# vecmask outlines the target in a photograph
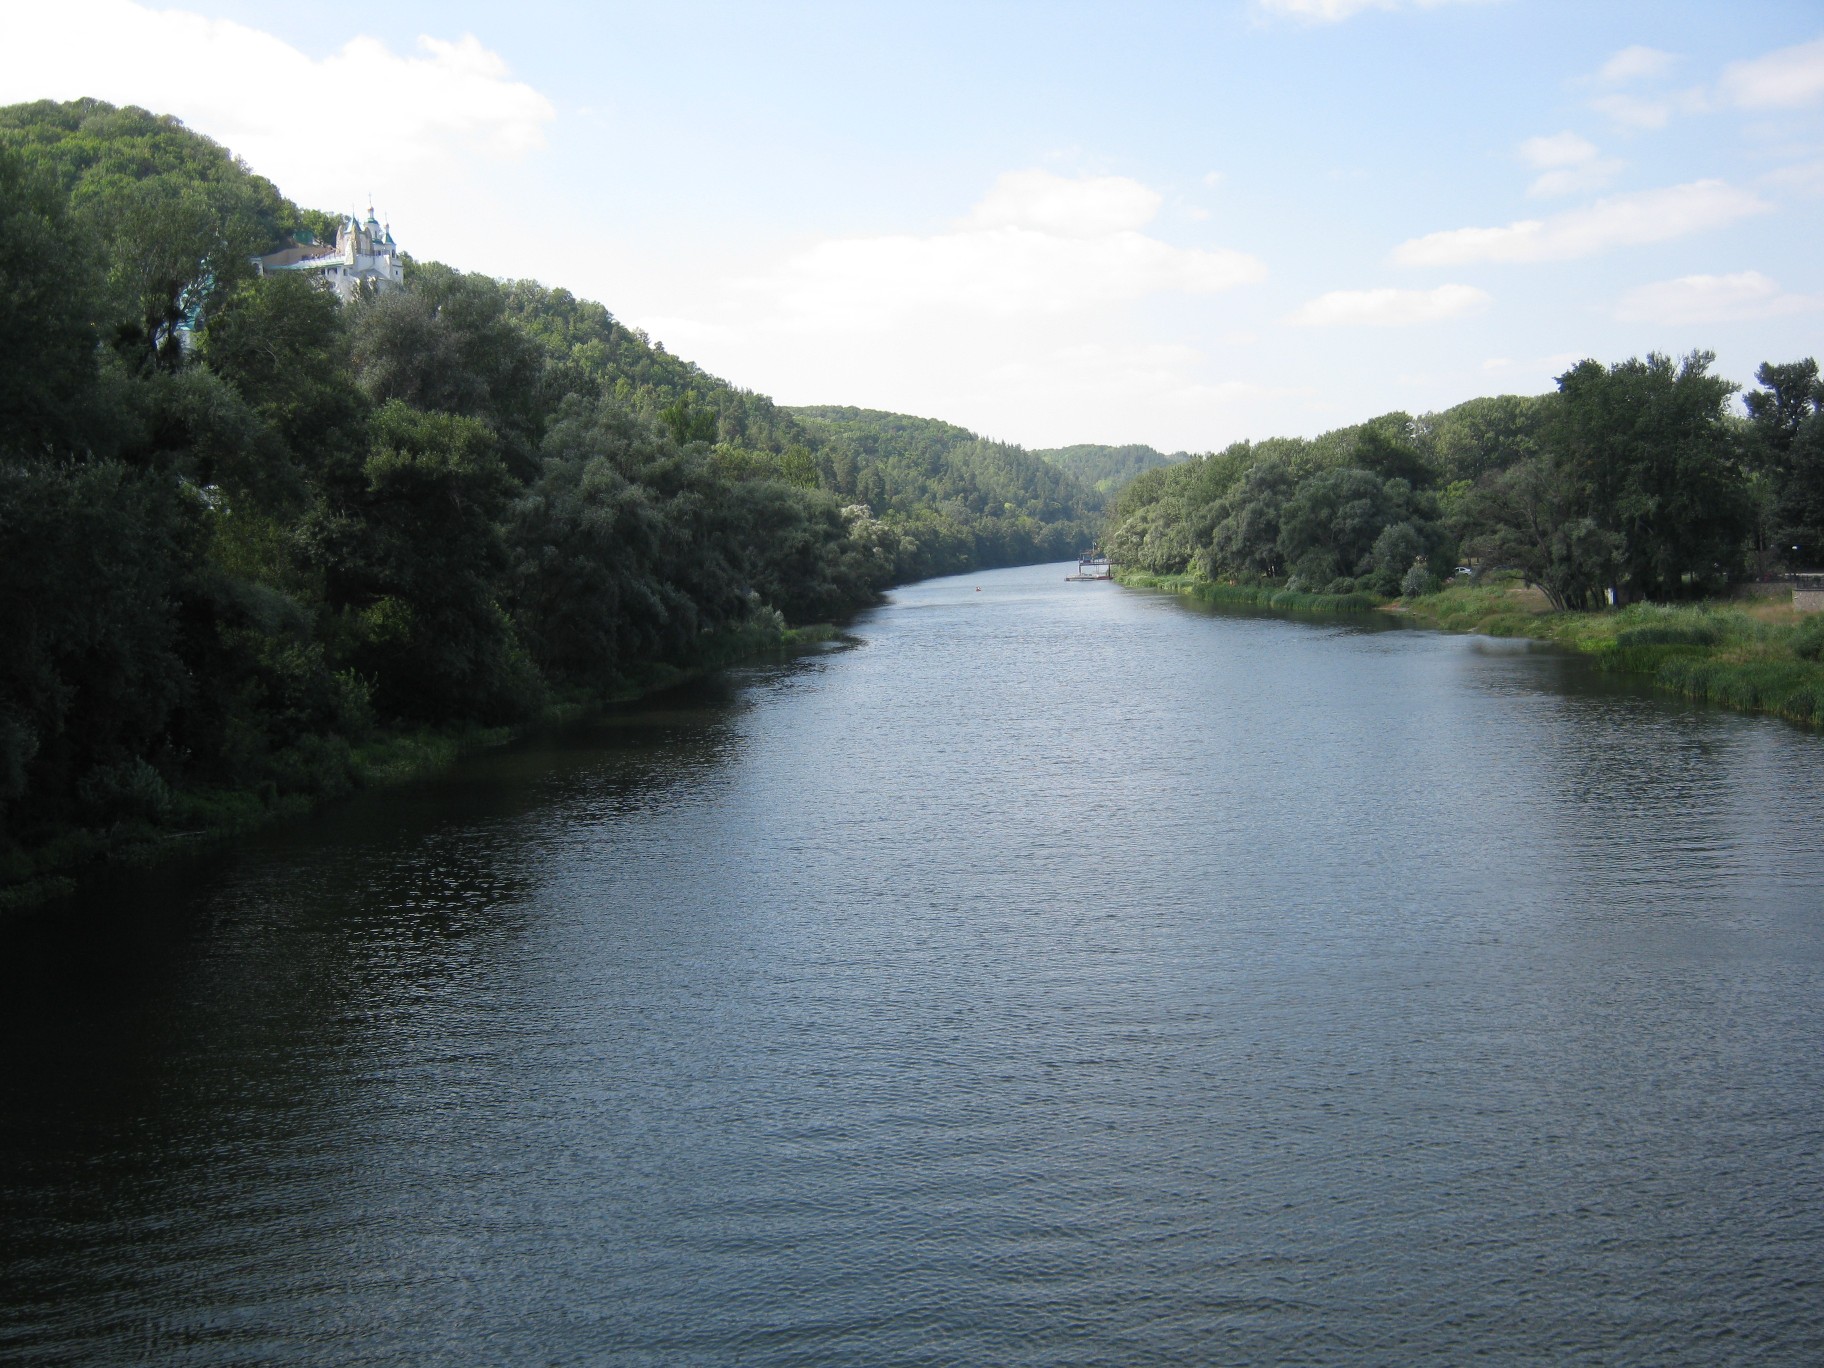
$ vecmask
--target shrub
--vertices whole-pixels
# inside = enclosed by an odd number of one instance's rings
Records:
[[[1824,660],[1824,614],[1817,614],[1809,617],[1796,628],[1790,640],[1794,654],[1803,660],[1814,661]]]
[[[78,784],[77,795],[83,815],[98,826],[125,820],[159,821],[169,813],[172,800],[171,791],[158,771],[142,758],[135,758],[125,762],[93,768]]]
[[[1720,643],[1724,636],[1718,624],[1701,622],[1685,623],[1672,622],[1625,629],[1616,634],[1615,641],[1619,648],[1657,646],[1712,646]]]
[[[1423,560],[1415,560],[1405,574],[1400,584],[1400,592],[1403,597],[1410,598],[1431,594],[1438,591],[1439,581]]]

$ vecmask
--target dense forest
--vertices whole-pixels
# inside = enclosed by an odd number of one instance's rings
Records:
[[[1106,539],[1112,557],[1135,569],[1330,594],[1427,592],[1461,563],[1517,569],[1559,608],[1586,608],[1608,601],[1688,599],[1713,592],[1734,578],[1816,566],[1824,555],[1824,387],[1814,360],[1760,366],[1742,418],[1731,410],[1737,385],[1708,373],[1713,357],[1700,351],[1677,361],[1659,354],[1606,366],[1587,360],[1562,375],[1553,394],[1481,398],[1418,419],[1400,411],[1313,438],[1241,442],[1211,455],[1142,473],[1121,492]]]
[[[122,829],[209,826],[212,805],[253,796],[266,806],[348,788],[364,741],[408,729],[507,724],[536,716],[554,700],[601,696],[657,662],[691,665],[743,642],[778,641],[785,625],[838,619],[906,578],[1071,554],[1092,534],[1097,498],[1071,477],[1023,453],[938,425],[850,411],[789,412],[682,361],[599,305],[529,282],[502,282],[428,262],[410,265],[404,289],[342,300],[298,273],[260,274],[254,259],[298,240],[333,237],[339,218],[298,207],[216,145],[168,117],[81,100],[0,109],[0,683],[0,884],[32,875],[46,846]]]
[[[956,561],[955,547],[968,552],[970,563],[988,566],[1061,559],[1074,555],[1093,541],[1103,510],[1103,500],[1074,478],[1019,446],[989,441],[950,423],[870,410],[823,406],[790,409],[837,464],[836,475],[849,493],[880,510],[922,544],[941,549],[940,565]]]
[[[1133,479],[1148,470],[1188,459],[1190,453],[1180,452],[1166,455],[1147,445],[1112,446],[1089,444],[1080,444],[1062,448],[1034,450],[1033,454],[1065,471],[1106,499],[1116,494]]]

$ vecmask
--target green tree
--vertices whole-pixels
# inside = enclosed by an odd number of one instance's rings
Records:
[[[1779,365],[1763,362],[1755,375],[1761,388],[1743,396],[1750,415],[1753,435],[1749,453],[1759,491],[1763,542],[1768,562],[1782,561],[1802,569],[1824,564],[1824,381],[1820,380],[1817,361],[1810,359]]]
[[[203,508],[168,479],[106,461],[77,467],[0,462],[0,628],[0,825],[29,798],[28,812],[39,822],[75,815],[82,784],[99,793],[111,773],[149,758],[169,767],[177,758],[169,741],[172,718],[193,687],[182,656],[180,610],[199,556]],[[96,811],[84,815],[105,821],[118,814]]]
[[[285,272],[253,279],[231,296],[210,320],[201,338],[201,353],[210,371],[237,390],[254,415],[281,445],[290,468],[307,478],[325,463],[359,452],[365,443],[368,403],[354,380],[350,335],[344,309],[336,295],[300,273]]]
[[[1521,570],[1526,583],[1541,588],[1554,608],[1582,610],[1601,605],[1605,589],[1619,581],[1624,543],[1620,534],[1604,528],[1576,503],[1575,492],[1544,456],[1535,456],[1487,475],[1464,495],[1454,518],[1465,553],[1488,567],[1509,567]]]
[[[358,302],[353,312],[353,354],[359,385],[378,404],[396,400],[415,408],[459,415],[484,422],[494,431],[505,466],[522,481],[536,474],[538,442],[550,399],[543,383],[543,360],[537,347],[508,316],[506,292],[492,279],[431,264],[415,268],[405,290]]]
[[[78,411],[94,380],[97,269],[89,241],[72,220],[65,195],[48,169],[29,160],[24,153],[0,144],[0,449],[37,453],[56,445],[67,446],[82,425]]]
[[[1677,363],[1658,353],[1606,367],[1586,360],[1559,378],[1560,397],[1546,431],[1555,476],[1566,483],[1571,510],[1620,538],[1619,585],[1632,596],[1663,599],[1691,596],[1721,584],[1738,566],[1752,516],[1727,410],[1735,385],[1708,374],[1712,353],[1694,352]]]
[[[538,683],[497,600],[497,585],[507,561],[499,523],[515,485],[501,463],[494,432],[476,419],[415,410],[395,399],[373,414],[370,450],[357,479],[342,481],[308,531],[309,551],[325,578],[327,605],[338,614],[331,652],[373,682],[374,701],[383,715],[418,720],[464,719],[497,720],[517,715],[537,693]]]

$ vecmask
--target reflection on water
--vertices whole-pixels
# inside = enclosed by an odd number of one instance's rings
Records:
[[[264,836],[237,853],[117,881],[9,930],[0,1012],[11,1048],[0,1071],[0,1356],[50,1361],[1150,1362],[1815,1361],[1824,1356],[1824,1113],[1820,737],[1775,723],[1682,705],[1524,645],[1195,608],[1033,568],[914,585],[859,624],[848,648],[754,669]]]

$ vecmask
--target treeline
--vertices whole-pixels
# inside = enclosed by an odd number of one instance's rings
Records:
[[[500,724],[533,716],[553,698],[599,696],[655,662],[693,663],[735,641],[779,640],[784,625],[837,618],[908,577],[1063,554],[1083,537],[1088,497],[1068,476],[984,446],[928,458],[824,420],[804,420],[677,359],[599,306],[558,291],[415,264],[403,290],[343,303],[299,274],[259,275],[252,260],[305,234],[333,237],[337,219],[298,208],[216,146],[169,118],[82,100],[0,109],[0,866],[0,883],[32,872],[26,852],[62,832],[193,823],[210,795],[258,795],[266,803],[347,788],[362,739],[402,728]]]
[[[1708,372],[1713,356],[1699,351],[1678,361],[1657,354],[1608,366],[1586,360],[1560,377],[1554,394],[1484,398],[1416,418],[1400,411],[1313,438],[1243,442],[1202,458],[1141,474],[1122,492],[1107,541],[1116,562],[1155,574],[1193,573],[1238,584],[1271,584],[1309,593],[1417,594],[1430,591],[1461,562],[1517,569],[1559,608],[1585,608],[1607,601],[1691,599],[1712,593],[1734,578],[1816,566],[1824,552],[1824,387],[1814,360],[1760,366],[1744,418],[1731,410],[1737,386]]]

